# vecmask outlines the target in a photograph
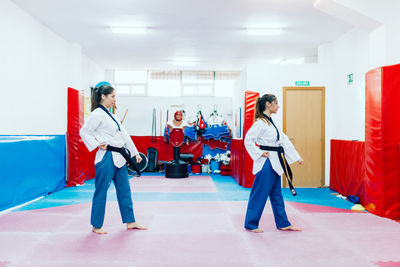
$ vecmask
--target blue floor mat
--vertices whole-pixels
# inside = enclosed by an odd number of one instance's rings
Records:
[[[134,201],[246,201],[248,200],[251,189],[240,187],[231,176],[211,175],[213,181],[217,189],[217,192],[207,193],[174,193],[152,192],[137,192],[132,195]],[[17,211],[29,210],[69,205],[87,203],[91,202],[94,190],[94,179],[88,181],[82,186],[71,187],[65,188],[60,191],[47,196],[37,201],[33,202],[14,210]],[[285,201],[289,201],[326,206],[345,209],[349,209],[354,205],[349,202],[332,195],[333,191],[327,188],[296,188],[298,195],[293,197],[288,188],[283,188],[282,193]],[[112,184],[107,196],[107,201],[117,201],[114,190],[114,185]],[[159,175],[164,176],[160,174],[149,173],[151,174],[143,174],[141,179],[148,175],[155,176]],[[191,176],[196,178],[197,175]]]

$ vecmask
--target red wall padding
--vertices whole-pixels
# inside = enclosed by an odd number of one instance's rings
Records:
[[[353,195],[358,197],[363,205],[364,203],[365,191],[364,187],[365,175],[365,142],[357,141],[331,140],[330,173],[330,189],[331,189],[343,195]]]
[[[155,142],[152,142],[152,136],[130,136],[139,152],[141,152],[147,155],[147,148],[152,147],[157,148],[157,161],[169,161],[173,159],[173,146],[169,143],[165,143],[162,136],[156,137]],[[193,154],[195,161],[199,157],[201,157],[203,152],[203,146],[200,140],[196,142],[190,142],[188,146],[185,142],[180,149],[181,154]]]
[[[74,186],[85,183],[84,181],[94,177],[94,163],[95,151],[90,154],[79,135],[79,129],[83,126],[84,118],[84,96],[82,92],[72,88],[68,88],[68,100],[67,123],[67,186]]]
[[[370,71],[366,74],[366,83],[365,146],[366,174],[365,185],[365,205],[367,210],[377,215],[395,219],[400,219],[400,110],[399,106],[400,100],[400,65],[395,65],[378,68]]]
[[[255,105],[257,100],[259,96],[259,93],[250,91],[245,91],[245,99],[244,104],[245,102],[244,117],[244,123],[243,136],[245,136],[247,132],[253,124],[254,120]],[[242,153],[242,187],[248,188],[252,187],[254,181],[254,177],[256,177],[252,174],[253,162],[250,156],[246,150],[243,146]]]
[[[231,142],[231,161],[230,165],[232,166],[232,171],[231,175],[236,181],[239,185],[242,185],[242,165],[243,145],[243,140],[241,139],[232,139]]]

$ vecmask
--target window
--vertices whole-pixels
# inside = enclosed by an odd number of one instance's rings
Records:
[[[233,95],[233,86],[236,80],[239,76],[241,72],[215,72],[215,96],[232,97]]]
[[[126,95],[124,94],[130,94],[130,86],[128,85],[116,85],[116,92],[118,95],[122,94]]]
[[[214,72],[208,71],[182,71],[182,96],[214,96]]]
[[[115,77],[114,77],[116,85],[117,84],[128,84],[141,83],[139,84],[147,83],[147,71],[115,71]]]
[[[148,96],[181,96],[180,71],[152,71],[149,76],[148,87]]]
[[[147,71],[115,71],[114,76],[114,80],[117,94],[124,95],[147,95],[148,73]]]
[[[229,71],[219,71],[217,72],[211,71],[129,71],[114,71],[114,81],[117,93],[121,95],[158,96],[214,96],[233,97],[233,86],[236,80],[239,76],[241,72]]]
[[[182,95],[185,96],[212,96],[214,88],[213,85],[182,85]]]
[[[146,95],[146,87],[147,87],[144,83],[143,85],[139,84],[133,84],[129,85],[123,84],[116,85],[116,90],[117,94],[122,95]]]

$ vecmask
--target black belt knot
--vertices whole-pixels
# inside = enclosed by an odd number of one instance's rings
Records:
[[[120,153],[131,167],[137,172],[138,176],[142,175],[141,174],[141,173],[134,162],[132,160],[130,151],[126,148],[125,147],[121,147],[121,148],[108,145],[107,146],[107,150],[110,151],[116,152]]]
[[[293,179],[293,177],[292,172],[290,166],[286,160],[284,151],[283,147],[279,146],[280,147],[269,146],[265,146],[261,145],[259,146],[261,150],[269,151],[273,151],[277,152],[279,160],[288,182],[289,187],[293,196],[296,196],[297,194],[292,183]]]

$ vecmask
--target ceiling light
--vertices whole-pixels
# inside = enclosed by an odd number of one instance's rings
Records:
[[[110,27],[112,32],[114,33],[121,34],[145,34],[149,32],[149,29],[144,27]]]
[[[252,35],[279,35],[282,33],[282,29],[278,28],[246,28],[246,30],[247,34]]]

